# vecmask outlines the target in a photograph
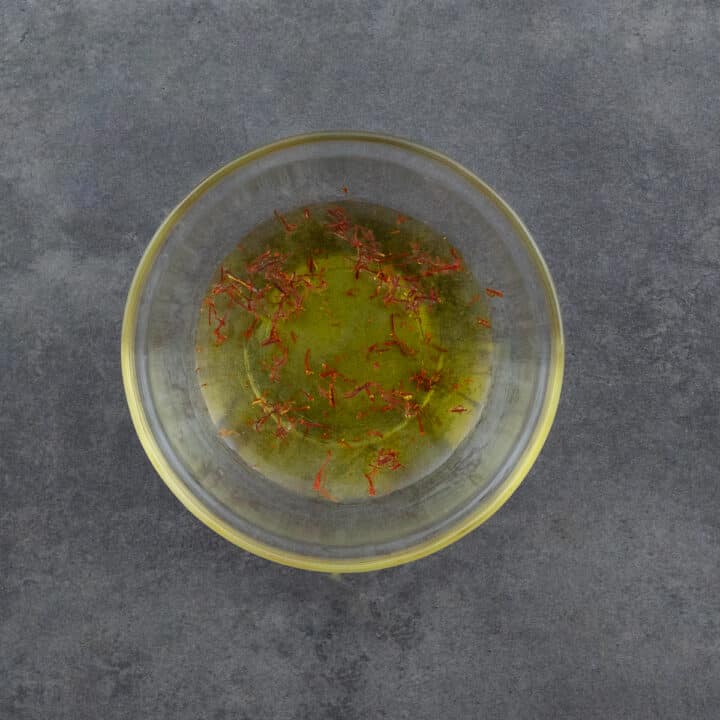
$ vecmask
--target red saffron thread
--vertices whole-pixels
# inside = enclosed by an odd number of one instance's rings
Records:
[[[282,225],[287,232],[292,232],[297,229],[297,225],[288,222],[284,216],[280,214],[277,210],[274,210],[274,214],[276,218]]]
[[[323,480],[323,476],[327,465],[332,456],[332,451],[328,450],[325,458],[317,472],[314,479],[313,490],[319,490],[321,486]]]

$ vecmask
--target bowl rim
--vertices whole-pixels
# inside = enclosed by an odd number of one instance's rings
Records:
[[[301,134],[284,138],[251,151],[227,163],[200,182],[166,217],[155,232],[142,256],[131,283],[124,312],[121,335],[121,368],[125,393],[132,420],[141,443],[154,468],[171,491],[190,512],[211,529],[234,544],[260,557],[288,566],[313,571],[335,573],[366,572],[411,562],[436,552],[455,542],[487,520],[506,502],[528,473],[542,449],[556,415],[561,390],[564,364],[564,337],[557,293],[547,266],[535,242],[521,219],[492,187],[457,162],[439,152],[399,137],[363,131],[331,131]],[[340,141],[385,144],[420,155],[449,168],[466,180],[494,204],[512,225],[537,269],[547,296],[550,315],[550,354],[546,392],[535,426],[524,450],[491,500],[440,533],[404,549],[376,556],[352,558],[326,558],[279,549],[243,533],[214,513],[195,496],[167,461],[152,431],[142,402],[135,363],[135,342],[140,299],[153,263],[175,225],[196,201],[229,174],[267,155],[299,145]]]

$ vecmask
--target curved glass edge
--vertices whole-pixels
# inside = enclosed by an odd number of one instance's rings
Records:
[[[556,290],[547,266],[529,231],[511,207],[486,183],[455,161],[438,152],[406,140],[390,136],[357,131],[338,131],[305,134],[286,138],[252,151],[226,164],[197,185],[169,214],[156,231],[142,257],[131,283],[125,308],[121,334],[121,368],[125,393],[132,420],[141,443],[154,468],[179,501],[198,519],[225,539],[262,558],[299,569],[329,573],[367,572],[411,562],[436,552],[455,542],[489,519],[509,498],[527,475],[543,447],[555,417],[561,392],[564,364],[564,335]],[[154,261],[174,226],[194,202],[230,173],[265,155],[302,144],[329,141],[356,141],[386,144],[423,155],[452,169],[490,199],[509,221],[525,244],[543,282],[551,314],[551,345],[545,396],[533,433],[515,466],[490,501],[438,535],[403,550],[381,555],[347,560],[317,557],[278,549],[243,533],[211,512],[179,478],[163,454],[152,432],[141,400],[135,362],[135,339],[140,299]]]

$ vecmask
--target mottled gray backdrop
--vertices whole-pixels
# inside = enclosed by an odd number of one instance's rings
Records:
[[[720,305],[720,5],[713,0],[514,2],[143,2],[136,0],[85,2],[0,0],[0,719],[225,719],[718,718],[720,711],[720,498],[718,492]],[[171,207],[204,176],[241,153],[288,134],[341,127],[403,135],[443,151],[482,176],[516,208],[535,235],[558,285],[567,333],[566,381],[556,423],[539,461],[514,497],[490,522],[451,548],[410,566],[338,579],[275,566],[231,546],[196,521],[171,495],[146,460],[126,410],[119,369],[119,336],[124,300],[135,267],[154,229]]]

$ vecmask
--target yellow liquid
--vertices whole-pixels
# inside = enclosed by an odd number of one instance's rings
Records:
[[[196,345],[199,383],[211,417],[224,441],[247,463],[269,479],[301,494],[314,494],[327,501],[370,499],[413,483],[444,462],[478,421],[489,382],[491,338],[484,293],[448,241],[427,226],[386,208],[361,203],[345,202],[299,209],[255,228],[223,262],[213,278],[199,316]]]

